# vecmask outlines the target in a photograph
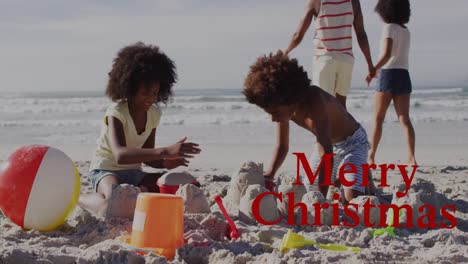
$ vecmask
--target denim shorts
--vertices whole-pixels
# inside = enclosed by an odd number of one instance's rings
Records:
[[[95,169],[97,170],[92,170],[89,174],[89,178],[90,178],[93,186],[93,190],[97,192],[97,188],[99,183],[103,178],[107,176],[114,175],[120,178],[120,182],[122,183],[126,183],[131,185],[138,186],[147,174],[146,172],[139,170],[121,170],[115,171],[107,170],[103,170]]]
[[[409,72],[405,69],[382,69],[379,74],[378,83],[376,90],[382,92],[386,92],[390,93],[394,95],[399,95],[410,94],[412,91],[412,85]]]

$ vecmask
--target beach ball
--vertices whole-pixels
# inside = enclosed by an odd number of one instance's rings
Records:
[[[54,229],[61,225],[76,205],[80,194],[80,177],[75,165],[72,161],[66,154],[59,150],[51,147],[39,145],[29,145],[17,149],[4,163],[0,164],[0,208],[5,216],[13,222],[23,228],[44,231],[49,231]]]

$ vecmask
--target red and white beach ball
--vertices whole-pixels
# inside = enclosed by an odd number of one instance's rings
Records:
[[[0,165],[0,208],[6,217],[16,224],[27,229],[34,229],[42,231],[47,231],[55,229],[65,221],[68,215],[74,208],[77,203],[80,192],[80,179],[79,174],[72,160],[64,153],[57,149],[40,145],[31,145],[19,148],[10,156],[6,162]]]

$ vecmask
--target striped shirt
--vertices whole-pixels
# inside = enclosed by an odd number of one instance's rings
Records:
[[[354,60],[352,48],[352,31],[354,16],[352,0],[321,0],[321,8],[316,20],[316,27],[314,39],[315,53],[316,56],[321,56],[328,55],[340,60],[350,61],[353,62]]]

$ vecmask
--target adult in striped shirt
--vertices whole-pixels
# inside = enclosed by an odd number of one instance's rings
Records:
[[[317,86],[336,97],[345,108],[346,106],[346,100],[351,84],[352,73],[354,62],[354,58],[352,46],[352,29],[354,28],[359,45],[368,65],[368,70],[371,74],[375,73],[367,36],[364,26],[363,17],[359,0],[308,0],[304,15],[297,30],[294,34],[288,48],[283,52],[287,55],[301,43],[305,34],[311,24],[314,17],[316,21],[314,40],[314,52],[312,70],[312,83]]]

